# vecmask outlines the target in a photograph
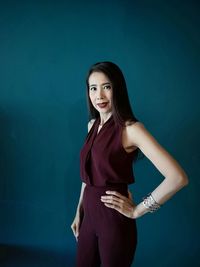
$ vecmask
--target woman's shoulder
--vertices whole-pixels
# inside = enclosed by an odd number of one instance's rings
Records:
[[[128,136],[135,136],[133,137],[144,135],[142,134],[147,132],[147,130],[144,124],[140,121],[126,121],[125,126],[126,131]]]
[[[89,132],[93,125],[95,121],[95,119],[91,119],[88,123],[88,132]]]
[[[125,123],[125,127],[130,129],[131,127],[131,129],[135,128],[139,128],[137,127],[141,128],[142,127],[143,129],[144,125],[143,123],[139,121],[127,120]]]
[[[139,144],[142,142],[140,141],[145,139],[147,135],[147,131],[144,125],[141,121],[126,121],[126,123],[124,135],[126,136],[127,142],[130,145],[128,146],[132,146],[139,147]]]
[[[138,148],[138,136],[140,136],[143,130],[141,131],[142,127],[143,129],[144,127],[143,123],[139,121],[128,120],[124,122],[124,125],[122,137],[122,141],[124,145],[124,147],[128,148],[128,150],[133,152],[135,150]]]

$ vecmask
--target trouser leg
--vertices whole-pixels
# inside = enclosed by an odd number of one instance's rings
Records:
[[[137,243],[137,232],[136,225],[135,221],[122,215],[117,214],[117,216],[115,216],[115,225],[110,222],[108,225],[104,224],[104,228],[100,230],[99,239],[99,251],[102,264],[102,267],[130,267],[133,262]],[[116,223],[117,219],[116,217],[120,217],[120,219],[119,224]],[[113,211],[114,214],[118,211]]]
[[[93,231],[86,218],[85,220],[84,218],[81,226],[77,244],[76,266],[77,267],[99,267],[100,265],[100,260],[98,248],[98,240],[96,235]]]
[[[135,220],[128,218],[117,211],[106,207],[100,200],[101,195],[105,194],[104,189],[98,188],[86,188],[84,196],[85,213],[80,230],[77,247],[77,260],[76,267],[130,267],[133,261],[135,253],[137,241],[137,232]],[[120,190],[119,192],[127,196],[127,191]]]

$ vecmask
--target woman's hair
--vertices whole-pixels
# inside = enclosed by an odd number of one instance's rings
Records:
[[[123,126],[128,122],[133,123],[137,121],[139,121],[133,113],[130,103],[128,95],[127,88],[124,76],[122,72],[119,67],[115,64],[111,62],[107,61],[103,61],[105,62],[98,62],[91,66],[89,70],[86,78],[87,92],[87,99],[89,114],[90,119],[95,119],[99,117],[99,112],[95,109],[90,100],[89,93],[89,78],[92,73],[97,72],[101,72],[105,74],[107,76],[111,83],[112,87],[112,114],[115,121],[115,123],[117,123]]]

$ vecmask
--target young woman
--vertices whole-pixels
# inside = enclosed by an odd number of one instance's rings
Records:
[[[93,65],[90,69],[87,78],[87,90],[88,102],[91,119],[88,124],[88,134],[80,154],[80,165],[82,185],[79,201],[75,217],[71,227],[76,238],[77,242],[77,250],[76,267],[96,267],[100,266],[107,267],[130,267],[133,261],[137,242],[137,236],[136,219],[147,213],[156,211],[164,203],[183,187],[188,184],[188,179],[186,174],[178,163],[155,139],[138,119],[133,114],[129,101],[125,80],[121,71],[117,65],[111,62],[101,62]],[[141,203],[135,204],[128,189],[128,184],[134,183],[134,177],[132,165],[137,158],[139,152],[144,154],[155,166],[165,178]]]

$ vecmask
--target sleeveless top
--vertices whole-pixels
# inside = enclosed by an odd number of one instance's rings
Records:
[[[81,180],[85,183],[89,185],[98,186],[103,186],[110,185],[118,183],[123,184],[129,184],[134,183],[133,165],[132,167],[135,151],[128,153],[125,150],[122,144],[122,133],[123,127],[115,123],[113,116],[111,116],[103,125],[98,133],[99,122],[100,124],[100,118],[97,118],[94,123],[88,134],[87,134],[85,142],[80,152],[80,170]]]

